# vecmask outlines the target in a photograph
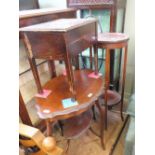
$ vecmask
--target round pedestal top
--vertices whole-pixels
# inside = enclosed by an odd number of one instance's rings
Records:
[[[106,32],[104,33],[99,33],[98,36],[98,42],[101,43],[115,43],[129,40],[129,38],[126,34],[122,33],[114,33]]]

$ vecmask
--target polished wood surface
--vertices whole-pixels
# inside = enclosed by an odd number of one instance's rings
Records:
[[[60,148],[56,146],[56,143],[54,138],[52,137],[45,137],[37,128],[31,127],[27,125],[23,124],[20,123],[19,126],[19,132],[20,138],[19,140],[22,145],[26,148],[30,148],[30,147],[32,148],[36,146],[39,148],[38,151],[33,151],[35,152],[31,154],[33,155],[61,155],[63,152],[64,151]]]
[[[62,75],[58,77],[54,78],[46,83],[43,87],[45,89],[51,90],[53,92],[45,99],[41,99],[43,98],[36,97],[36,104],[38,109],[38,113],[40,117],[44,119],[47,118],[53,119],[56,117],[60,119],[72,117],[72,116],[77,115],[88,109],[94,104],[93,102],[103,93],[104,87],[104,81],[102,77],[98,78],[100,79],[89,78],[88,75],[89,74],[93,72],[92,70],[76,70],[75,72],[74,70],[75,81],[75,85],[78,105],[68,108],[64,108],[62,104],[62,100],[67,98],[71,98],[73,96],[72,95],[69,89],[69,85],[67,81],[67,77]],[[49,110],[49,113],[45,113],[46,110]]]
[[[108,104],[107,106],[108,98],[108,94],[110,74],[110,59],[111,49],[122,48],[124,48],[124,59],[122,73],[123,71],[122,84],[121,95],[121,99],[120,112],[122,120],[123,120],[123,102],[124,96],[125,80],[126,72],[127,54],[127,47],[129,38],[126,34],[116,33],[102,33],[98,35],[98,42],[97,47],[100,48],[105,48],[106,50],[106,60],[105,65],[106,63],[105,76],[105,93],[104,91],[105,97],[104,96],[105,104],[105,108],[106,106],[105,113],[105,126],[107,130],[107,116]]]
[[[37,112],[40,118],[45,119],[46,123],[47,131],[47,135],[52,135],[52,128],[51,130],[52,125],[55,121],[62,120],[66,120],[64,121],[68,123],[65,127],[66,130],[63,130],[63,135],[70,139],[70,138],[74,138],[80,135],[86,131],[90,126],[91,121],[92,117],[89,112],[94,104],[99,109],[101,121],[100,123],[101,125],[101,133],[100,135],[102,147],[105,148],[103,139],[104,135],[104,131],[103,133],[104,127],[104,112],[101,107],[101,106],[95,101],[99,99],[97,98],[103,94],[104,86],[104,82],[103,77],[99,77],[98,79],[91,78],[87,76],[94,71],[92,70],[75,70],[74,73],[74,79],[76,95],[76,100],[78,103],[78,105],[73,106],[66,108],[65,109],[61,101],[68,98],[72,98],[72,94],[68,83],[67,77],[63,75],[54,78],[47,82],[43,87],[44,89],[53,91],[52,92],[47,98],[45,98],[35,97],[36,101],[36,104]],[[76,126],[73,126],[75,122]]]

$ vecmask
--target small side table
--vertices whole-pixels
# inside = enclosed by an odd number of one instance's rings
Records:
[[[121,104],[120,108],[120,112],[122,121],[123,121],[123,103],[124,95],[125,79],[126,73],[127,55],[127,50],[129,37],[126,35],[122,33],[100,33],[98,36],[98,40],[97,47],[100,48],[105,48],[106,50],[106,54],[105,71],[105,91],[104,95],[105,105],[105,127],[107,130],[107,119],[108,101],[108,91],[109,87],[110,71],[110,50],[113,49],[120,48],[124,48],[124,62],[122,70],[123,71],[122,80],[121,98],[120,99]],[[116,105],[118,102],[117,100],[117,102]]]
[[[22,37],[24,38],[24,42],[28,50],[27,52],[28,56],[28,58],[35,80],[39,94],[44,94],[41,84],[36,66],[35,61],[35,59],[56,60],[61,60],[65,62],[66,69],[68,80],[68,82],[70,86],[70,90],[72,93],[72,98],[76,99],[76,96],[74,80],[74,75],[72,67],[72,61],[71,63],[72,58],[76,58],[77,55],[84,50],[91,46],[95,45],[97,40],[97,21],[95,18],[87,19],[77,19],[75,18],[71,19],[61,19],[57,20],[29,26],[21,28],[20,29],[21,34],[23,35]],[[95,67],[95,72],[97,75],[97,67]],[[95,57],[97,57],[96,55],[97,51],[95,51]]]

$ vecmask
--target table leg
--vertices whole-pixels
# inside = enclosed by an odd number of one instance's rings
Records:
[[[121,105],[120,110],[122,122],[124,120],[123,115],[123,105],[124,95],[125,81],[126,75],[126,71],[127,57],[127,52],[128,46],[127,45],[125,46],[124,59],[123,70],[123,74],[122,87],[121,101]]]
[[[93,65],[92,64],[92,47],[90,47],[90,68],[91,70]]]
[[[107,117],[108,107],[107,102],[108,100],[107,96],[108,98],[108,93],[107,95],[109,87],[109,82],[110,68],[110,49],[107,48],[106,50],[106,54],[105,69],[105,128],[107,131]]]
[[[35,80],[35,82],[37,86],[38,93],[43,93],[43,91],[40,80],[38,73],[37,67],[36,64],[35,59],[33,58],[28,57],[28,58],[32,72]]]
[[[44,120],[46,121],[47,134],[47,136],[52,136],[52,131],[51,124],[49,119]]]
[[[67,75],[69,83],[70,90],[72,94],[74,99],[76,100],[76,95],[74,81],[74,77],[73,72],[72,65],[70,61],[71,59],[67,53],[67,55],[65,59],[65,63]]]
[[[99,111],[100,115],[100,132],[101,144],[103,148],[104,149],[105,149],[104,138],[104,112],[97,99],[95,102],[95,103]]]
[[[52,60],[48,60],[48,65],[51,79],[55,77],[56,77],[56,73],[54,61]]]
[[[76,70],[79,70],[79,55],[76,55],[74,58],[75,62],[75,66]]]
[[[95,63],[94,61],[95,67],[95,73],[97,76],[98,72],[98,52],[97,47],[98,46],[94,45],[94,59]]]
[[[95,106],[92,106],[93,118],[96,122],[95,108]]]
[[[63,124],[59,119],[58,123],[61,130],[61,135],[63,136],[64,135],[63,132]]]
[[[33,57],[31,46],[31,45],[28,38],[26,34],[24,34],[24,41],[23,39],[25,46],[26,48],[27,46],[28,54],[28,60],[33,74],[35,81],[35,82],[37,86],[38,93],[43,93],[43,91],[40,80],[36,64],[35,59]]]

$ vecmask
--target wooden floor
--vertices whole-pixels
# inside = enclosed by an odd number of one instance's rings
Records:
[[[78,138],[70,141],[70,143],[68,152],[63,154],[64,155],[112,155],[110,154],[117,155],[123,155],[124,149],[124,137],[126,133],[126,127],[122,133],[122,130],[124,126],[128,120],[127,116],[125,116],[125,121],[123,122],[121,121],[119,113],[113,112],[109,112],[108,115],[109,120],[107,121],[109,122],[107,131],[105,131],[105,139],[106,149],[104,150],[102,149],[100,141],[100,138],[95,135],[89,130],[84,134]],[[60,131],[59,133],[58,131],[54,133],[54,138],[55,136],[57,141],[58,146],[59,146],[65,150],[67,146],[67,140],[66,140],[61,136],[60,135]],[[95,122],[93,120],[92,124],[92,128],[98,133],[99,133],[99,121]],[[120,134],[121,134],[121,136],[119,140],[118,138]],[[115,144],[117,142],[116,146],[115,148]]]

